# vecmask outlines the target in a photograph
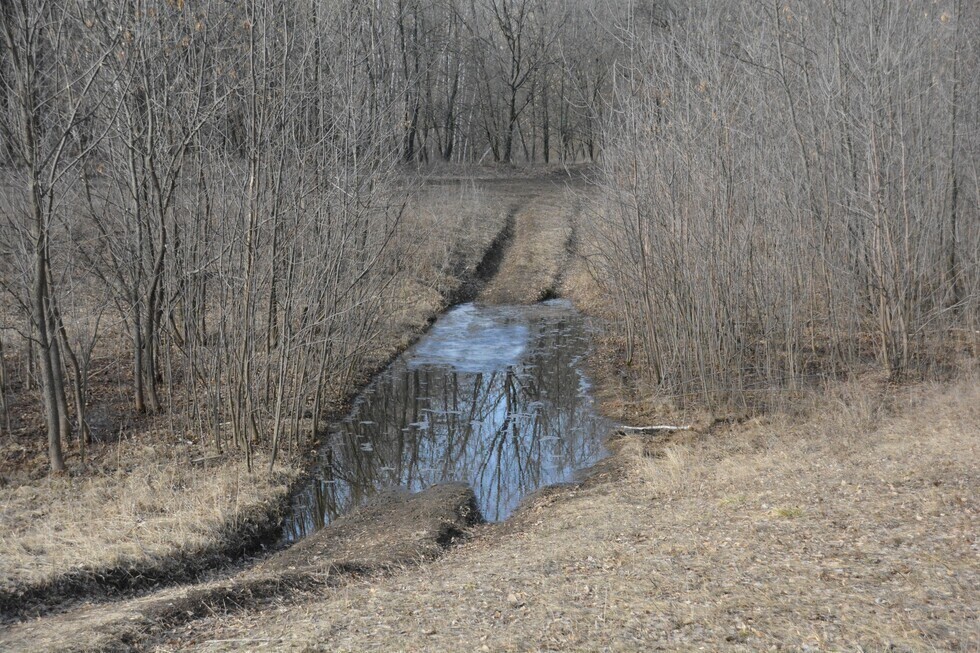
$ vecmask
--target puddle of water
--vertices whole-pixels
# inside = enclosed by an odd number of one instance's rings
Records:
[[[570,480],[575,472],[591,465],[604,454],[601,443],[611,424],[596,413],[583,361],[591,337],[585,321],[566,300],[555,300],[532,306],[483,307],[465,303],[442,316],[416,345],[391,364],[356,400],[349,416],[331,426],[311,482],[296,496],[283,534],[286,541],[295,541],[315,531],[384,488],[401,487],[415,492],[441,482],[460,481],[473,486],[483,516],[492,522],[506,518],[524,496],[542,486]]]

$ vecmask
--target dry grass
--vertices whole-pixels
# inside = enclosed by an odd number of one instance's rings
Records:
[[[99,570],[145,564],[173,555],[175,551],[195,552],[223,542],[241,526],[241,521],[267,513],[275,516],[299,472],[296,466],[280,466],[271,474],[264,469],[249,474],[239,460],[224,459],[208,464],[191,465],[190,459],[202,454],[200,449],[178,444],[148,445],[143,439],[119,443],[115,452],[122,465],[81,477],[53,476],[30,483],[0,489],[0,589],[7,591],[48,582],[81,569]]]
[[[425,188],[413,200],[407,214],[408,230],[417,241],[417,250],[411,261],[405,262],[412,270],[392,290],[389,303],[391,331],[397,336],[409,336],[418,333],[430,319],[443,309],[447,300],[457,294],[464,281],[472,278],[485,252],[506,223],[506,208],[493,200],[487,189],[475,182],[458,181]],[[405,342],[399,340],[397,349],[404,349]]]
[[[687,415],[701,430],[668,440],[631,436],[615,440],[612,468],[624,474],[532,500],[507,526],[495,527],[474,542],[427,567],[383,581],[358,583],[326,595],[310,593],[267,609],[199,621],[159,641],[158,650],[390,650],[397,651],[650,650],[977,650],[980,645],[980,579],[976,550],[980,388],[975,370],[955,385],[893,388],[874,378],[799,398],[766,418],[713,426],[710,413]],[[657,421],[670,406],[647,398],[620,369],[617,341],[604,341],[593,361],[600,395],[608,411],[623,419]],[[601,317],[605,300],[579,265],[563,272],[563,293]]]
[[[976,650],[980,645],[980,574],[977,563],[977,506],[980,387],[975,370],[953,385],[894,388],[874,380],[834,388],[796,402],[789,411],[729,425],[716,425],[668,439],[626,436],[612,443],[614,475],[598,476],[580,488],[540,494],[505,525],[488,527],[476,540],[428,566],[319,591],[299,592],[289,599],[246,610],[221,611],[163,635],[150,647],[159,650],[391,650],[395,651],[518,650]],[[657,407],[649,401],[627,400],[630,380],[615,369],[616,356],[608,352],[597,363],[604,398],[617,400],[616,414],[646,420]]]
[[[234,575],[226,575],[211,581],[168,588],[140,597],[103,604],[81,606],[66,613],[22,622],[0,632],[0,651],[74,651],[139,650],[148,637],[170,625],[181,624],[232,606],[254,605],[282,599],[302,590],[333,588],[350,581],[352,575],[380,577],[439,555],[477,516],[473,490],[465,485],[440,485],[412,495],[397,493],[376,496],[372,502],[333,522],[329,526],[292,547],[279,552]]]
[[[554,293],[568,255],[568,247],[572,232],[573,207],[569,193],[559,184],[565,181],[559,178],[551,181],[550,186],[538,184],[535,188],[535,200],[515,206],[513,243],[498,272],[481,294],[478,301],[491,304],[523,304],[534,303]]]
[[[627,477],[532,502],[510,525],[426,567],[381,582],[356,584],[324,595],[309,594],[268,610],[201,621],[160,643],[159,651],[190,647],[200,650],[636,650],[977,650],[980,583],[976,552],[980,387],[974,377],[949,387],[890,388],[843,386],[809,402],[806,417],[778,416],[666,442],[627,437],[615,446]]]

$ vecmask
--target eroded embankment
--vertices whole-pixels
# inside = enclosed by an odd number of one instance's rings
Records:
[[[896,387],[881,379],[865,378],[798,398],[791,411],[746,420],[706,420],[697,428],[668,438],[634,432],[618,436],[609,444],[614,454],[596,467],[583,484],[542,490],[505,523],[493,526],[425,568],[348,585],[342,593],[313,591],[295,595],[289,605],[246,614],[214,614],[168,632],[147,645],[155,650],[235,651],[245,647],[300,651],[341,650],[854,650],[871,651],[976,650],[979,644],[975,606],[980,602],[976,547],[980,390],[975,371],[956,384]],[[618,415],[657,424],[657,403],[628,401],[613,365],[596,382]]]
[[[622,466],[606,479],[542,492],[507,523],[495,525],[424,568],[350,584],[341,592],[306,592],[292,597],[290,604],[244,614],[214,614],[165,634],[147,646],[154,650],[232,651],[262,647],[277,651],[640,650],[754,650],[973,651],[978,644],[975,607],[980,599],[976,549],[980,386],[973,377],[951,386],[896,389],[865,382],[835,389],[813,401],[809,415],[785,415],[725,424],[673,438],[632,434],[618,438],[614,458]]]
[[[41,615],[60,609],[77,600],[105,601],[166,585],[197,581],[218,570],[239,564],[276,542],[280,535],[282,515],[288,507],[288,495],[283,495],[274,505],[256,508],[236,517],[225,524],[222,534],[215,538],[213,545],[200,549],[178,549],[161,558],[146,558],[127,564],[98,569],[88,568],[75,569],[36,583],[27,583],[0,590],[0,624]]]
[[[97,606],[82,607],[71,612],[22,623],[0,634],[0,649],[10,651],[52,651],[131,650],[153,634],[209,614],[232,612],[254,607],[296,591],[335,587],[356,578],[380,575],[431,560],[462,539],[480,517],[472,490],[464,485],[446,483],[413,495],[405,493],[384,494],[292,547],[239,574],[211,582],[165,590],[146,597]]]

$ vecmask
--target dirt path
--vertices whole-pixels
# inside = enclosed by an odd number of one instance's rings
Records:
[[[479,295],[476,301],[488,304],[531,304],[555,295],[559,278],[568,257],[568,250],[573,231],[573,203],[567,188],[559,184],[560,180],[552,179],[518,195],[515,199],[512,240],[495,275]]]
[[[151,592],[142,598],[123,598],[92,605],[67,606],[68,610],[10,626],[0,632],[0,650],[111,650],[135,647],[149,635],[210,613],[244,609],[274,601],[291,592],[335,586],[365,575],[372,576],[436,557],[464,535],[473,522],[472,491],[437,487],[414,497],[383,498],[291,548],[241,572],[231,572],[214,580],[152,591],[154,580],[144,584]],[[509,212],[509,226],[491,245],[473,280],[477,287],[462,291],[482,303],[533,303],[553,294],[563,268],[572,231],[571,196],[567,188],[572,180],[567,173],[549,173],[523,179],[503,178],[480,181]],[[92,597],[107,601],[107,592],[95,592]],[[44,611],[45,606],[36,602],[29,609]]]
[[[783,419],[725,426],[671,441],[630,435],[619,440],[615,457],[628,471],[579,487],[544,493],[520,510],[514,523],[496,528],[427,566],[385,578],[354,583],[340,592],[307,591],[264,609],[209,616],[167,634],[146,647],[157,652],[266,650],[287,651],[591,651],[686,650],[737,651],[976,651],[979,644],[980,573],[976,557],[980,444],[980,390],[975,381],[889,398],[887,389],[854,388],[829,397],[803,422]]]
[[[391,497],[339,521],[283,555],[233,578],[160,592],[141,599],[87,608],[18,625],[0,634],[1,650],[296,651],[778,650],[975,651],[980,647],[980,573],[976,556],[980,446],[980,383],[973,376],[956,385],[896,389],[886,384],[860,383],[831,390],[788,415],[709,427],[668,438],[624,434],[610,444],[613,453],[582,485],[542,490],[504,524],[472,527],[472,493],[452,485],[411,496]],[[514,237],[493,266],[497,274],[480,293],[479,301],[531,301],[547,294],[561,274],[565,253],[553,244],[568,239],[559,192],[546,185],[537,203],[527,197],[535,185],[500,181],[503,201],[512,202]],[[549,235],[545,244],[532,237],[536,228]],[[464,547],[446,546],[471,533]]]
[[[0,651],[61,651],[124,650],[137,646],[151,635],[204,616],[264,604],[296,592],[338,587],[357,578],[376,577],[438,557],[480,519],[472,490],[467,486],[445,484],[414,495],[402,494],[382,495],[368,505],[340,519],[296,545],[244,571],[219,580],[162,590],[141,598],[78,608],[66,613],[28,621],[0,632]]]

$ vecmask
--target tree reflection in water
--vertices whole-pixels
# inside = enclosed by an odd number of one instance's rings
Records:
[[[439,482],[462,481],[474,487],[483,516],[489,520],[504,519],[525,495],[542,486],[568,480],[576,471],[594,463],[602,453],[601,443],[609,424],[597,414],[582,365],[590,340],[585,322],[567,301],[556,300],[533,306],[515,307],[479,307],[469,304],[457,307],[441,318],[417,345],[400,357],[361,394],[347,418],[332,426],[312,482],[295,498],[284,536],[294,541],[316,530],[381,489],[399,486],[416,492]]]

